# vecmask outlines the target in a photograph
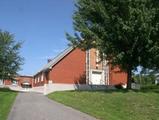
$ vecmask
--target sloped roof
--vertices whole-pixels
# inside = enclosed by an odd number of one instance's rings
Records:
[[[35,75],[43,71],[45,71],[52,68],[52,66],[53,66],[58,62],[69,53],[73,50],[73,47],[70,47],[64,50],[64,51],[59,54],[48,63],[47,64],[43,66],[43,68],[38,71]]]

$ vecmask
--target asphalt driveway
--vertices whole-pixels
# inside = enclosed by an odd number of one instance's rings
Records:
[[[19,93],[12,108],[10,113],[8,117],[8,120],[96,120],[96,119],[86,114],[73,109],[69,107],[68,107],[56,102],[49,99],[45,96],[43,94],[37,93],[21,93],[23,92]]]

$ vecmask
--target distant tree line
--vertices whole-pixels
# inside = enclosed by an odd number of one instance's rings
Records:
[[[154,70],[146,69],[143,68],[141,72],[139,74],[135,74],[134,73],[133,78],[135,82],[140,84],[143,85],[150,85],[155,84],[156,78],[157,80],[157,75],[159,72],[158,70]]]

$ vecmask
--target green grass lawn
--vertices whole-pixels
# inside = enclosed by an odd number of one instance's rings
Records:
[[[16,97],[17,93],[17,92],[12,91],[6,88],[0,88],[0,120],[7,120],[7,118],[13,103]]]
[[[103,120],[159,120],[159,89],[158,87],[156,88],[148,88],[150,89],[144,88],[143,90],[139,91],[128,91],[124,90],[112,91],[91,91],[93,92],[85,91],[77,91],[57,92],[48,95],[49,98],[54,100],[81,111],[89,114],[96,117],[97,118]]]

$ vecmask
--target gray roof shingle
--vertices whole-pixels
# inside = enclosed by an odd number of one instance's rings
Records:
[[[64,50],[64,51],[59,54],[48,63],[45,65],[44,66],[44,67],[37,72],[34,76],[43,71],[45,71],[52,68],[52,66],[53,66],[58,62],[69,53],[73,50],[73,47],[68,47],[68,48]]]

